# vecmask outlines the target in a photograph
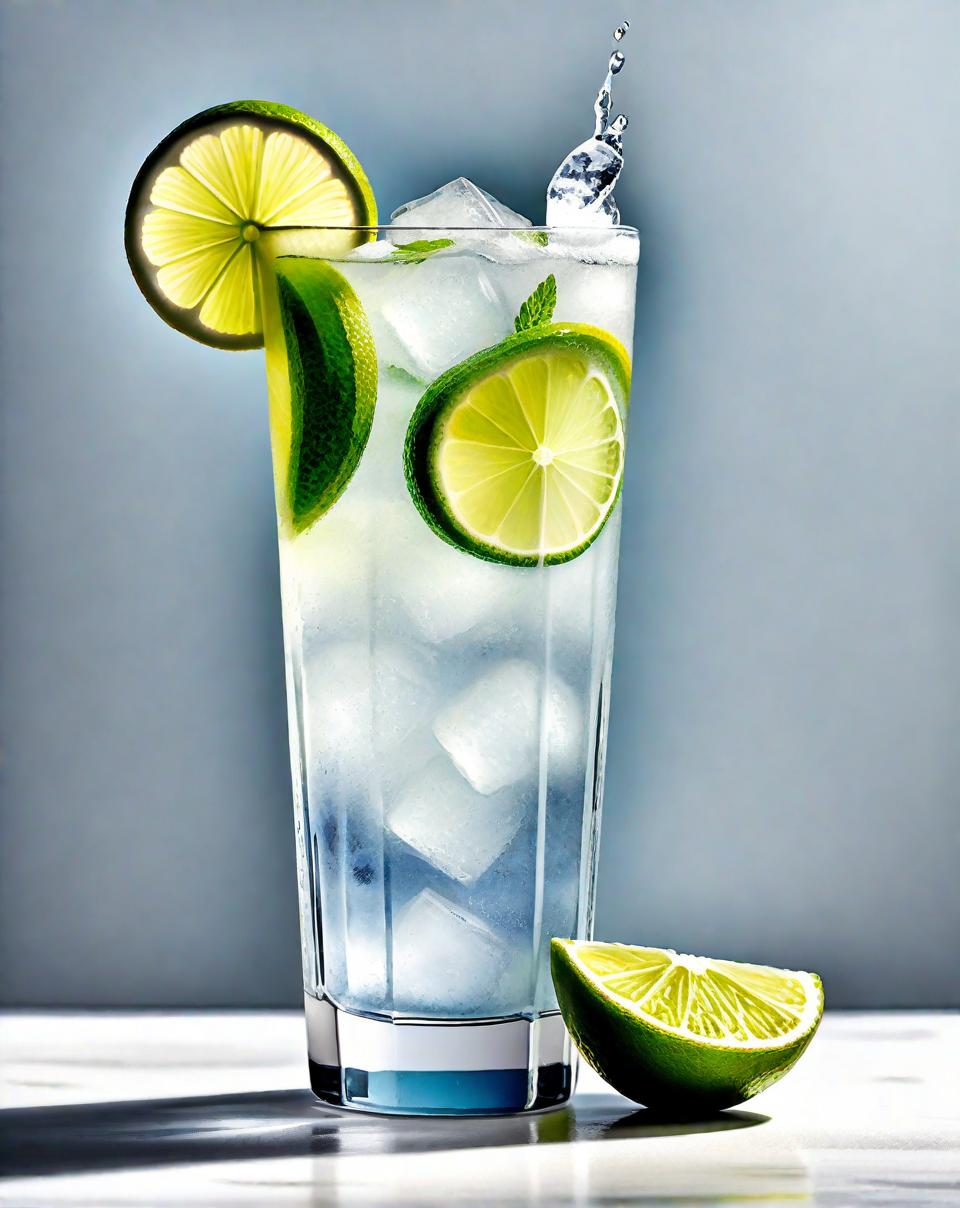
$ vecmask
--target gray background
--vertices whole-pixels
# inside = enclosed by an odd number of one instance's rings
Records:
[[[317,115],[345,137],[368,168],[384,212],[462,172],[539,220],[545,183],[565,150],[586,135],[611,28],[625,14],[633,21],[617,103],[632,116],[620,209],[644,231],[598,934],[821,970],[833,1005],[958,1005],[960,718],[960,72],[960,5],[953,0],[550,3],[11,3],[2,4],[2,463],[3,801],[0,841],[0,976],[5,1004],[281,1004],[299,999],[294,866],[268,444],[260,357],[212,352],[166,329],[136,293],[120,247],[126,190],[145,152],[185,115],[238,95],[282,99]]]

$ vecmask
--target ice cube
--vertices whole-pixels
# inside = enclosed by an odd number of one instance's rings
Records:
[[[540,1004],[556,1009],[549,974],[549,943],[552,936],[571,937],[577,935],[584,815],[584,785],[568,783],[566,787],[548,790],[543,823],[535,807],[529,811],[508,848],[477,881],[470,885],[464,905],[498,931],[510,936],[512,943],[531,952],[539,946],[538,996]],[[539,912],[535,906],[538,895],[543,899]]]
[[[517,1002],[515,958],[501,937],[482,921],[433,890],[425,889],[409,902],[394,919],[393,950],[394,1008],[418,1014],[443,1010],[460,1015],[479,1017],[500,1013],[524,1005]]]
[[[360,244],[349,252],[349,261],[378,261],[390,258],[396,250],[396,245],[388,239],[383,238]]]
[[[498,342],[513,329],[513,312],[494,277],[486,271],[482,262],[472,255],[438,253],[420,263],[395,270],[381,297],[380,316],[386,328],[390,350],[399,366],[421,380],[429,380],[475,351]]]
[[[513,211],[464,177],[459,177],[423,197],[401,205],[391,215],[391,225],[401,227],[439,227],[454,228],[499,227],[530,227],[531,221]]]
[[[290,621],[303,630],[303,641],[307,646],[331,633],[345,634],[358,630],[367,623],[371,598],[370,549],[367,518],[351,506],[338,506],[303,533],[279,543],[284,610]]]
[[[418,239],[429,239],[437,228],[452,230],[456,247],[471,250],[488,259],[498,262],[521,263],[530,258],[535,249],[520,237],[532,227],[528,219],[517,213],[465,178],[460,177],[425,197],[401,206],[392,217],[394,227],[407,228]],[[501,232],[508,228],[512,233],[505,237]],[[397,233],[395,240],[402,242],[401,236]],[[484,230],[498,233],[484,235]]]
[[[368,641],[322,642],[305,651],[306,659],[302,673],[305,704],[305,743],[310,774],[346,775],[360,792],[367,783],[372,760],[385,762],[429,713],[434,700],[434,690],[428,670],[415,654],[395,643],[377,643],[371,648]]]
[[[351,1006],[360,1009],[375,1010],[382,1005],[386,990],[386,931],[382,909],[382,896],[377,894],[377,905],[381,908],[371,919],[370,929],[362,928],[354,917],[347,937],[346,951],[347,983]]]
[[[391,751],[389,764],[382,766],[381,784],[385,806],[396,799],[401,788],[414,776],[420,774],[427,765],[443,751],[432,732],[432,719],[421,719],[400,744]]]
[[[380,374],[372,428],[359,465],[344,497],[344,502],[357,512],[362,511],[367,525],[367,544],[356,555],[376,558],[376,548],[382,529],[382,508],[387,500],[400,501],[412,507],[405,477],[403,460],[405,437],[410,416],[423,390],[423,386],[398,373],[385,370]],[[325,524],[326,516],[317,523]]]
[[[582,245],[576,255],[586,254],[594,261],[587,266],[578,264],[557,265],[555,270],[558,286],[554,320],[599,325],[616,337],[629,349],[632,339],[635,291],[634,275],[623,266],[605,261],[606,248],[598,254]],[[556,253],[562,254],[560,244]]]
[[[377,568],[377,605],[387,612],[392,607],[400,611],[404,628],[412,624],[417,636],[430,643],[439,643],[496,624],[498,634],[505,635],[514,627],[514,618],[523,613],[525,598],[536,585],[526,569],[508,567],[480,560],[440,539],[426,524],[409,498],[381,512],[382,547]]]
[[[464,884],[469,884],[482,874],[504,850],[517,832],[528,803],[517,792],[505,791],[488,796],[477,793],[452,766],[446,755],[441,754],[403,785],[387,815],[387,825],[399,838],[419,852],[422,857],[448,875]]]
[[[346,786],[338,785],[332,793],[324,793],[325,784],[316,780],[310,786],[310,819],[314,832],[314,865],[323,906],[322,923],[328,938],[325,947],[327,989],[360,1010],[381,1008],[386,990],[386,959],[387,953],[383,830],[379,812],[361,792],[351,796]]]
[[[484,674],[438,713],[433,723],[434,734],[461,773],[479,793],[490,794],[511,785],[536,780],[540,766],[541,728],[541,704],[545,709],[547,770],[551,778],[570,775],[578,768],[584,743],[580,704],[569,686],[553,673],[545,690],[543,671],[531,662],[509,658]]]

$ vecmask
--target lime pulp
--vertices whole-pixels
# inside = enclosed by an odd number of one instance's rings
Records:
[[[139,287],[167,323],[200,341],[222,348],[251,348],[263,345],[262,276],[277,244],[262,236],[296,228],[356,227],[376,224],[376,204],[361,166],[339,137],[305,114],[284,105],[259,101],[242,101],[213,107],[184,122],[155,148],[138,173],[128,201],[125,236],[128,259]],[[326,250],[341,252],[372,235],[347,229],[329,234]]]

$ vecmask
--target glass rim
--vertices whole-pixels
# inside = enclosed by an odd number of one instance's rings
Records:
[[[569,225],[557,226],[537,225],[500,227],[478,226],[455,226],[428,224],[421,225],[399,226],[392,224],[361,224],[357,225],[335,224],[297,224],[286,226],[271,226],[268,231],[303,231],[307,230],[352,232],[353,233],[388,232],[399,234],[405,231],[457,232],[480,233],[487,235],[502,233],[506,234],[543,233],[554,235],[574,234],[585,235],[625,234],[639,238],[640,234],[638,228],[627,225],[618,225],[606,227],[594,225],[578,226]]]

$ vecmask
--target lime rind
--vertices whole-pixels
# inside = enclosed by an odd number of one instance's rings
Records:
[[[370,326],[358,297],[346,279],[329,264],[318,259],[281,257],[275,265],[279,319],[282,328],[289,383],[289,429],[273,435],[276,441],[286,440],[287,456],[278,462],[285,470],[285,481],[278,482],[278,510],[295,534],[305,531],[339,499],[357,468],[370,435],[377,396],[377,359]]]
[[[578,556],[598,537],[616,504],[621,490],[624,426],[629,402],[630,372],[629,358],[623,346],[609,333],[587,325],[567,323],[538,326],[510,336],[499,344],[479,352],[442,374],[427,390],[416,407],[408,428],[404,453],[405,471],[409,492],[422,517],[439,538],[483,560],[517,566],[551,565],[567,562]],[[455,476],[469,475],[470,443],[465,440],[459,464],[451,466],[447,424],[469,392],[480,387],[495,390],[506,374],[532,372],[537,358],[564,357],[595,369],[598,389],[606,391],[602,406],[611,408],[611,439],[617,446],[610,488],[592,524],[584,526],[568,544],[534,551],[492,540],[469,523],[453,491],[444,488]],[[509,465],[510,451],[488,455],[501,458],[502,463],[492,467],[500,480],[497,490],[521,492],[531,489],[521,457]],[[567,469],[572,478],[592,472],[573,465]],[[522,435],[514,430],[507,439],[522,443]],[[527,469],[530,465],[530,451],[523,451]],[[539,392],[535,388],[526,394],[527,402]],[[533,419],[533,427],[543,420],[542,415]],[[524,411],[525,399],[520,397],[520,412]],[[518,396],[525,393],[521,384]]]
[[[207,109],[178,126],[150,154],[135,178],[127,208],[125,243],[128,261],[139,288],[166,323],[200,342],[224,349],[251,349],[263,345],[260,280],[262,261],[270,256],[259,240],[261,233],[303,225],[344,226],[340,251],[375,237],[375,232],[354,229],[376,225],[376,205],[370,185],[356,157],[338,136],[313,118],[285,105],[262,101],[237,101]]]

